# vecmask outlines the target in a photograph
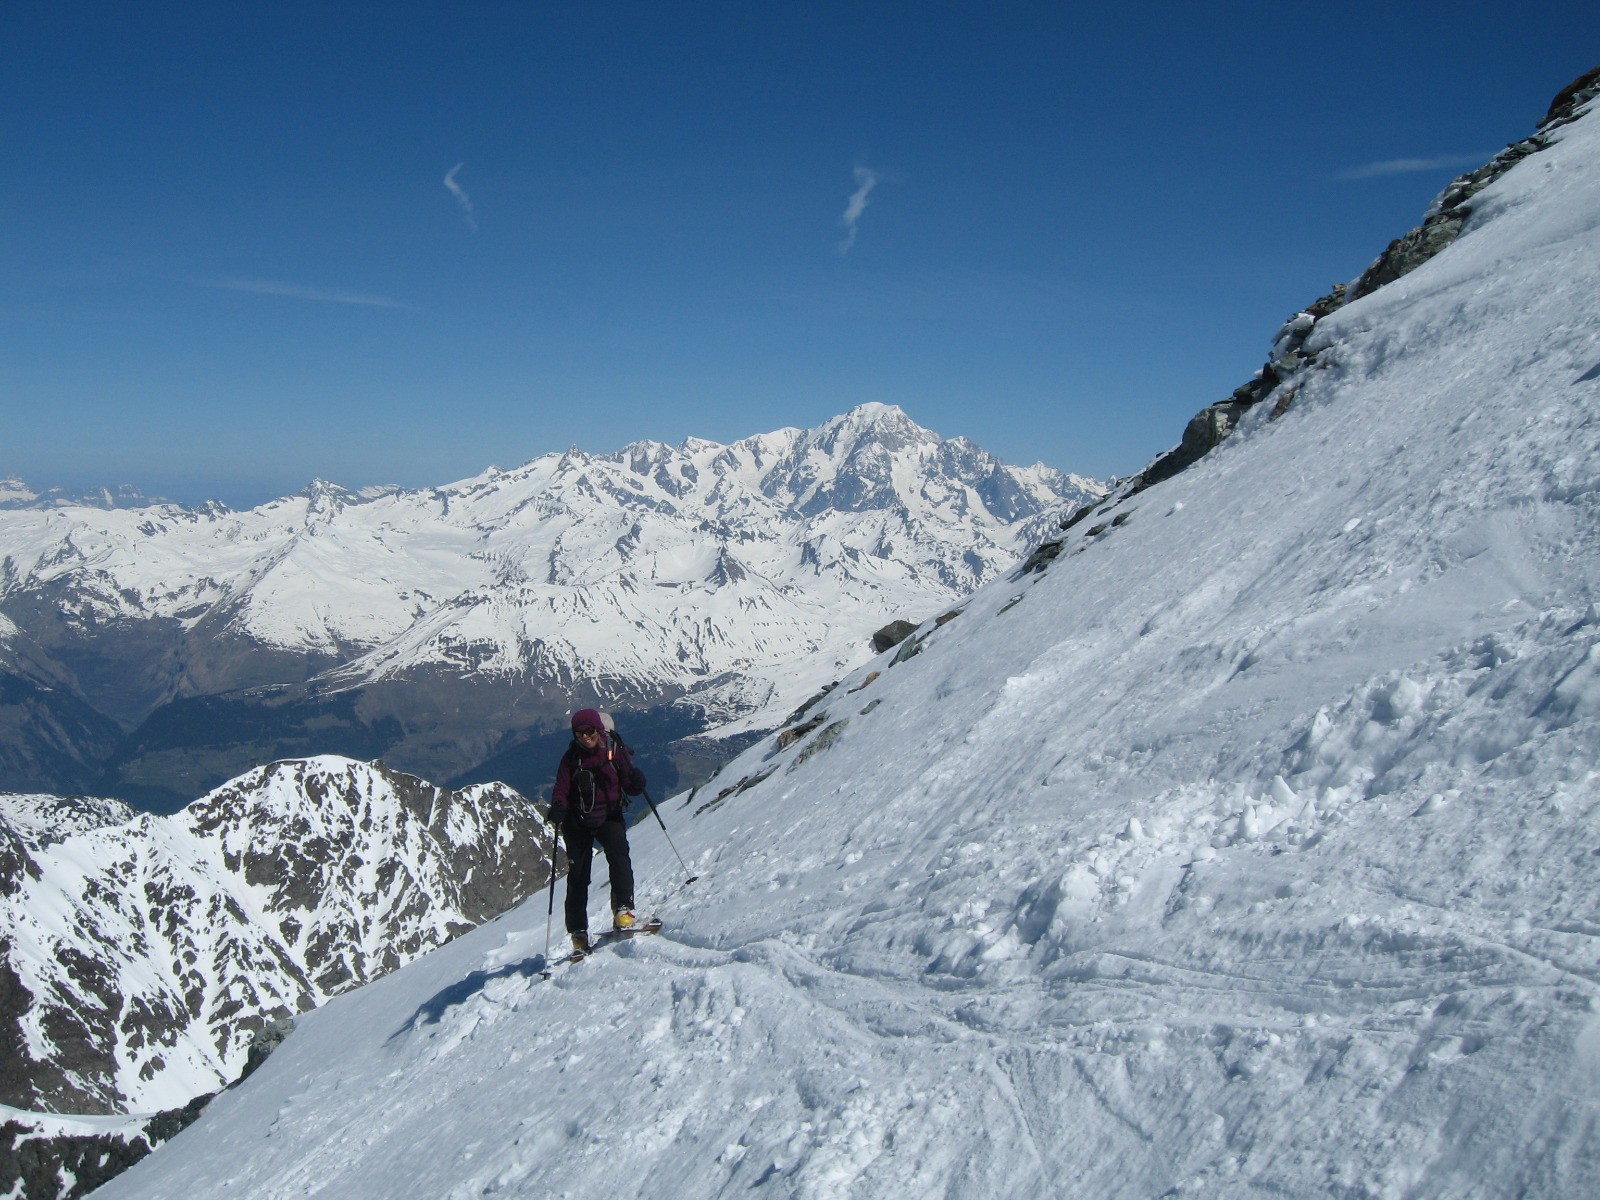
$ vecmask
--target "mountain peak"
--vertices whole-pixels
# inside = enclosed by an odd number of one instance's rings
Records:
[[[313,502],[313,506],[334,503],[341,504],[348,503],[356,499],[356,494],[339,484],[319,477],[313,480],[298,494]]]
[[[938,442],[943,440],[939,435],[919,425],[898,405],[867,401],[824,423],[812,432],[819,434],[849,431],[856,439],[871,437],[884,441],[902,443],[908,440]]]
[[[897,404],[873,401],[867,401],[854,406],[839,418],[847,422],[879,424],[883,423],[896,424],[913,423],[907,413]]]

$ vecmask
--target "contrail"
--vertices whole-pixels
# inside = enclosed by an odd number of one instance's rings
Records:
[[[1344,182],[1403,174],[1429,172],[1484,163],[1491,155],[1486,154],[1479,156],[1451,156],[1424,158],[1404,158],[1374,162],[1340,172],[1334,178]]]
[[[847,253],[853,246],[857,237],[859,221],[868,203],[868,197],[883,177],[877,172],[865,167],[856,167],[854,173],[858,187],[850,198],[842,219],[847,231],[847,236],[840,246],[840,253]]]
[[[457,163],[446,175],[443,180],[443,184],[452,194],[463,210],[465,220],[469,228],[475,232],[477,228],[474,206],[468,194],[456,181],[457,174],[462,170],[464,163]]]
[[[380,295],[312,287],[275,281],[227,278],[192,279],[197,286],[234,291],[322,302],[395,309],[408,309],[413,307]]]

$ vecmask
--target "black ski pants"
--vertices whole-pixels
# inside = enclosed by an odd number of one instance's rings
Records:
[[[587,930],[588,895],[596,843],[604,851],[609,869],[612,912],[622,908],[632,908],[634,883],[625,825],[620,818],[607,819],[598,830],[591,831],[571,819],[561,827],[569,858],[565,904],[565,919],[568,934]]]

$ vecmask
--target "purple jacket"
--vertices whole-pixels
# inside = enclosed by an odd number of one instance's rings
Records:
[[[563,755],[557,770],[551,801],[551,815],[554,822],[562,825],[569,818],[591,831],[599,829],[607,819],[623,820],[624,795],[638,795],[640,790],[629,787],[632,771],[631,756],[626,746],[608,736],[602,739],[594,750],[585,752],[576,739]],[[581,771],[591,772],[594,784],[592,802],[585,811],[585,802],[579,789],[574,786],[574,776]]]

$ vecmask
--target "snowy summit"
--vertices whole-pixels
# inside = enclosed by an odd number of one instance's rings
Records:
[[[666,929],[540,979],[545,916],[540,899],[305,1017],[281,1050],[194,1126],[101,1192],[106,1198],[340,1196],[1228,1197],[1574,1197],[1600,1194],[1600,329],[1600,120],[1592,106],[1476,197],[1458,240],[1419,268],[1319,319],[1304,333],[1307,361],[1200,463],[1072,528],[1053,562],[983,587],[953,619],[848,675],[788,738],[756,744],[707,785],[662,807],[695,885],[649,825],[635,839],[640,901],[661,911]]]

